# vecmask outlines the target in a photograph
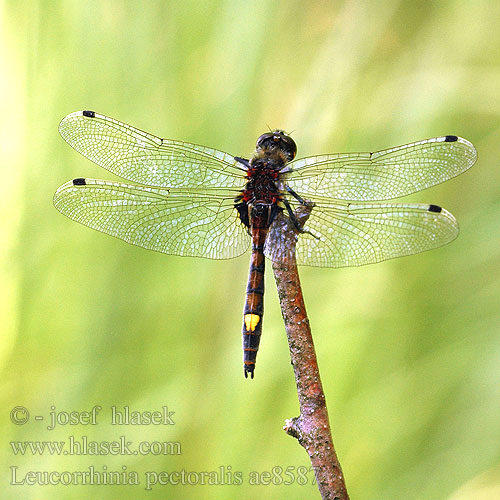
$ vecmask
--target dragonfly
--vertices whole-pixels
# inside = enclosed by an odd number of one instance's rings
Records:
[[[59,131],[66,142],[85,157],[129,183],[77,177],[59,187],[54,196],[54,206],[63,214],[80,223],[138,246],[167,254],[215,259],[235,258],[251,248],[250,268],[243,313],[243,353],[244,375],[253,378],[262,329],[265,261],[284,262],[292,254],[297,264],[322,267],[360,266],[429,250],[448,243],[457,237],[459,231],[456,219],[446,209],[434,204],[386,202],[433,186],[463,173],[475,163],[477,156],[474,146],[468,140],[452,135],[432,138],[375,152],[325,154],[295,159],[297,148],[295,141],[282,130],[273,130],[260,135],[254,153],[248,158],[238,157],[219,150],[191,143],[161,138],[94,111],[80,111],[69,114],[60,122]],[[303,228],[295,216],[296,209],[307,203],[313,207]],[[296,236],[293,251],[283,233],[292,229]]]

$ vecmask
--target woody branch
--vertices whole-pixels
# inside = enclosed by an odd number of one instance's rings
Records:
[[[332,440],[325,397],[322,386],[309,322],[306,312],[295,257],[295,247],[298,235],[296,228],[283,222],[282,232],[285,236],[285,246],[289,250],[287,258],[273,263],[273,270],[275,278],[290,351],[291,361],[294,372],[301,415],[287,420],[284,429],[289,435],[295,437],[307,452],[316,476],[316,480],[323,500],[349,500],[341,467]],[[301,228],[313,209],[314,204],[306,202],[295,210],[294,215]]]

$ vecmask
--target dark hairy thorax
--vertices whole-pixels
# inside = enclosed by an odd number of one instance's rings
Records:
[[[247,227],[251,226],[252,211],[253,213],[253,218],[261,212],[266,211],[274,216],[281,208],[277,205],[281,200],[281,195],[278,185],[280,178],[280,172],[287,162],[287,157],[281,149],[269,147],[256,152],[249,162],[249,167],[247,171],[247,182],[241,193],[235,201],[235,207],[238,211],[241,220]],[[269,225],[273,220],[269,220]]]

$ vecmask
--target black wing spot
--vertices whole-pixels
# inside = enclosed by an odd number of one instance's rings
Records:
[[[439,213],[442,211],[442,207],[436,205],[430,204],[428,208],[428,211],[432,212]]]
[[[82,114],[86,117],[93,118],[95,117],[95,112],[93,111],[84,110]]]
[[[84,178],[75,178],[77,179],[73,179],[73,185],[86,185],[86,182]]]
[[[445,137],[445,142],[456,142],[458,139],[458,137],[454,135],[448,135],[446,136]]]

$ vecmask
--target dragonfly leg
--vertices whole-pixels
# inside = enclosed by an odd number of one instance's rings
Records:
[[[317,239],[320,238],[308,230],[303,230],[303,222],[300,222],[296,216],[289,203],[286,199],[283,199],[283,202],[287,210],[289,217],[293,224],[296,231],[301,234],[308,234],[312,236]],[[287,185],[287,190],[305,207],[311,207],[315,205],[303,199],[290,188]]]
[[[234,157],[235,160],[245,166],[247,169],[250,168],[250,164],[248,159],[243,158],[239,157]]]
[[[305,205],[309,204],[308,203],[307,201],[303,199],[300,195],[293,190],[290,186],[286,185],[286,189],[294,198],[298,200],[300,204]]]

